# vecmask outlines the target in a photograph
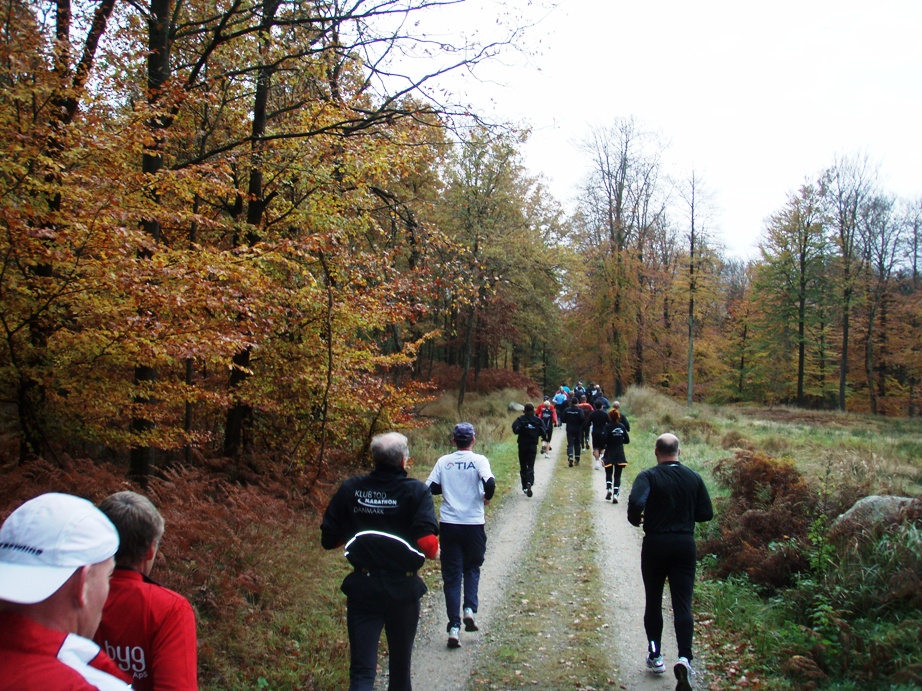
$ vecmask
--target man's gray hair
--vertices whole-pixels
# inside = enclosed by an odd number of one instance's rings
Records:
[[[370,444],[370,452],[375,465],[381,465],[397,467],[401,467],[404,460],[409,457],[408,440],[403,434],[396,432],[388,432],[374,436]]]
[[[147,497],[131,491],[121,491],[106,498],[99,504],[99,508],[115,526],[119,534],[120,542],[118,550],[115,556],[116,564],[120,566],[133,567],[143,560],[152,544],[158,543],[163,536],[165,524],[163,517],[154,505]]]

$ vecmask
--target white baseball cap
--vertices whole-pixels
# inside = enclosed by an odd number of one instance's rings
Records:
[[[47,493],[25,502],[8,517],[0,529],[0,599],[21,604],[33,604],[45,600],[57,591],[78,568],[102,562],[114,556],[119,546],[118,532],[109,519],[88,500],[62,493]]]

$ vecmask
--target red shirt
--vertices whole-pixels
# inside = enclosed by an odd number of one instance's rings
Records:
[[[117,667],[92,641],[75,635],[49,629],[26,617],[12,612],[0,613],[0,691],[95,691],[99,689],[129,689]]]
[[[197,691],[197,646],[195,616],[189,601],[177,593],[155,583],[138,572],[130,569],[116,568],[110,582],[110,593],[103,612],[102,620],[94,639],[126,674],[133,677],[133,688],[137,691]]]
[[[549,408],[552,414],[552,424],[557,425],[557,414],[554,405],[549,402],[551,401],[545,401],[536,408],[536,416],[541,417],[541,412],[545,407]]]

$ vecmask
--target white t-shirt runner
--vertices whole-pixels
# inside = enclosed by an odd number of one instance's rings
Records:
[[[426,482],[427,486],[436,483],[441,486],[443,498],[440,510],[440,520],[445,523],[465,525],[485,524],[484,499],[484,482],[494,477],[487,458],[470,450],[459,450],[453,453],[443,456],[437,461]]]

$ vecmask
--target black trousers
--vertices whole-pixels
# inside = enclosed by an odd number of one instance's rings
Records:
[[[518,457],[520,468],[520,477],[523,491],[528,484],[534,485],[534,469],[537,452],[537,446],[529,444],[518,444]]]
[[[610,461],[604,461],[604,466],[606,477],[606,484],[613,488],[620,488],[620,485],[623,472],[625,466],[620,464],[611,464]]]
[[[582,429],[578,429],[576,430],[567,430],[567,454],[569,458],[572,458],[576,461],[580,460],[582,444]]]
[[[665,583],[668,578],[674,615],[674,623],[679,655],[692,661],[692,645],[694,625],[692,611],[692,599],[696,567],[696,547],[694,536],[690,534],[667,533],[663,534],[646,534],[643,540],[641,555],[641,569],[646,598],[644,624],[648,641],[654,643],[657,652],[662,652],[661,643],[663,626],[662,599]]]
[[[420,613],[420,600],[397,604],[387,600],[372,602],[347,597],[347,625],[350,648],[350,682],[349,691],[372,691],[375,681],[379,641],[382,629],[386,632],[389,652],[389,691],[412,691],[411,676],[411,656]]]

